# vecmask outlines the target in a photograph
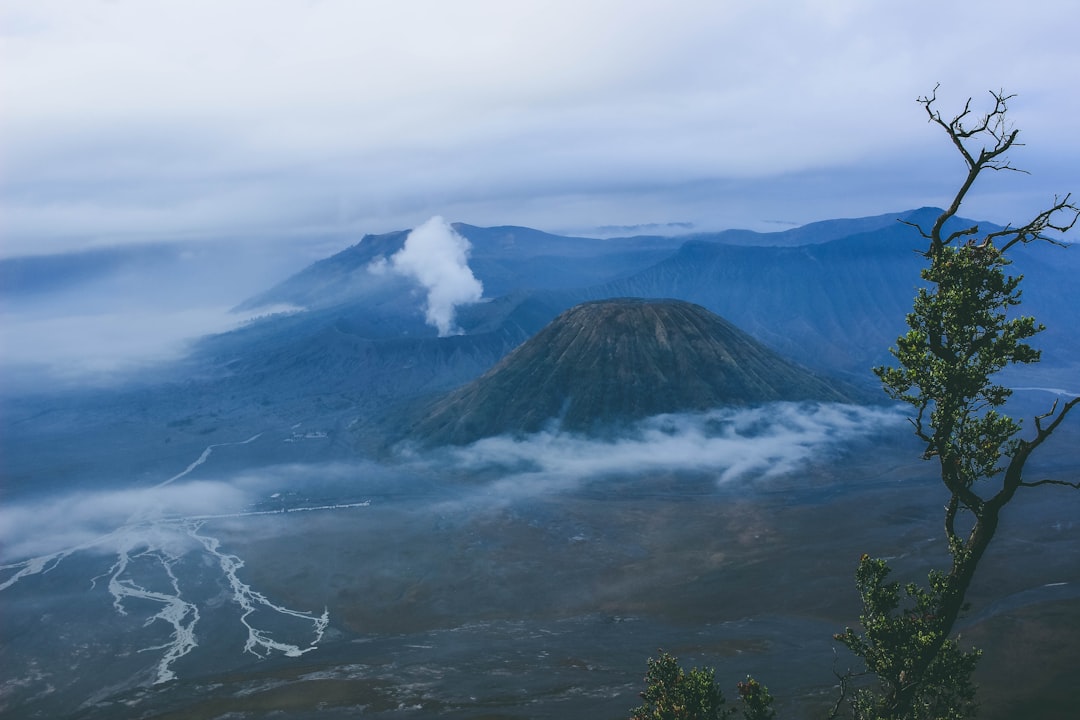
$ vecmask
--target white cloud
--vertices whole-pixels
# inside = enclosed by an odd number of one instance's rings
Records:
[[[798,190],[770,192],[768,180],[804,173],[803,188],[819,188],[841,170],[847,208],[827,213],[853,215],[896,210],[898,175],[918,177],[930,187],[904,204],[944,202],[935,180],[942,168],[957,174],[947,142],[924,123],[914,98],[942,81],[944,98],[957,101],[999,86],[1018,93],[1017,120],[1030,147],[1016,161],[1035,173],[1029,181],[1013,176],[1007,188],[1052,195],[1080,153],[1070,122],[1078,109],[1072,93],[1080,52],[1069,33],[1080,18],[1080,5],[1037,3],[1018,11],[1002,0],[982,4],[979,11],[923,0],[900,4],[851,0],[787,3],[780,14],[772,4],[743,0],[662,4],[642,2],[393,2],[210,0],[90,3],[79,0],[12,0],[0,13],[0,55],[5,111],[0,119],[5,188],[2,201],[4,254],[117,240],[117,234],[252,232],[332,226],[373,232],[414,226],[434,211],[475,224],[519,223],[549,228],[689,220],[704,228],[782,217],[799,222],[822,218],[822,205]],[[678,191],[683,187],[725,182],[722,208]],[[1009,208],[997,199],[984,207],[992,219]],[[1001,52],[1002,42],[1024,45],[1024,53]]]
[[[609,476],[675,472],[709,472],[722,484],[779,477],[798,471],[811,461],[841,450],[845,443],[869,437],[904,422],[899,410],[838,404],[784,402],[752,408],[724,408],[698,414],[661,415],[642,421],[630,435],[609,441],[591,439],[576,435],[545,431],[519,439],[500,437],[483,439],[465,447],[436,451],[431,455],[414,456],[414,460],[466,472],[499,469],[504,476],[482,490],[482,495],[498,503],[524,495],[573,488],[586,479]]]
[[[438,330],[440,337],[460,333],[454,322],[456,308],[461,305],[478,302],[482,298],[483,286],[468,266],[469,241],[454,230],[443,218],[436,216],[413,230],[406,238],[403,248],[386,261],[373,263],[370,269],[378,274],[389,268],[401,275],[413,279],[425,288],[426,296],[424,309],[427,322]]]

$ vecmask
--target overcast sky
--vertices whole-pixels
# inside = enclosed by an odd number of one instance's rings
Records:
[[[562,232],[613,225],[692,223],[696,229],[739,227],[775,229],[831,217],[869,215],[947,201],[962,169],[943,135],[927,124],[915,98],[939,84],[943,110],[956,110],[970,94],[983,101],[991,88],[1016,92],[1015,119],[1027,144],[1013,159],[1034,174],[991,178],[964,214],[999,221],[1025,218],[1056,192],[1080,191],[1080,42],[1080,4],[1067,0],[944,2],[940,0],[734,0],[647,2],[640,0],[387,0],[5,0],[0,6],[0,257],[178,237],[342,236],[343,246],[367,233],[416,226],[435,215],[479,225],[518,224]]]

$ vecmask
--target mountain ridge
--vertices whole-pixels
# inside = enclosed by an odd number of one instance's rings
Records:
[[[490,298],[524,288],[567,290],[601,284],[618,276],[629,276],[659,262],[689,241],[752,247],[794,247],[827,243],[856,233],[871,232],[899,225],[899,220],[928,223],[941,211],[936,208],[922,208],[867,217],[826,220],[774,233],[735,229],[712,233],[693,233],[667,236],[641,235],[606,239],[560,235],[513,225],[484,228],[458,222],[450,225],[471,243],[469,264]],[[399,283],[392,288],[387,279],[367,272],[368,265],[380,258],[387,258],[400,251],[411,230],[401,230],[375,235],[365,235],[358,243],[306,267],[276,285],[238,304],[234,310],[245,311],[276,305],[323,307],[350,300],[400,297],[408,285]]]
[[[606,239],[589,247],[612,250],[608,255],[558,259],[566,266],[588,266],[589,277],[609,276],[602,282],[576,287],[540,282],[457,308],[456,321],[464,336],[441,338],[426,324],[416,288],[405,279],[361,276],[362,286],[354,295],[286,318],[268,318],[233,333],[206,338],[198,345],[197,356],[244,384],[277,398],[295,397],[294,384],[347,394],[370,417],[403,400],[446,391],[475,379],[565,310],[582,302],[617,297],[674,298],[697,304],[721,316],[773,350],[813,370],[876,391],[871,366],[892,361],[888,350],[905,330],[904,320],[919,282],[921,237],[913,227],[891,220],[883,228],[801,246],[745,246],[716,243],[698,238],[682,242],[653,262],[639,256],[638,269],[628,272],[625,264],[608,265],[608,258],[619,255],[620,244]],[[1016,272],[1029,272],[1024,312],[1034,314],[1051,329],[1036,339],[1060,375],[1079,352],[1075,322],[1059,293],[1080,292],[1080,255],[1057,248],[1018,248]],[[507,242],[506,232],[515,232],[514,243],[522,244],[519,227],[491,229],[486,248]],[[368,258],[390,251],[405,237],[399,233],[380,246],[369,244]],[[937,211],[925,209],[895,215],[910,221],[924,222]],[[860,225],[860,220],[825,223],[823,233]],[[535,258],[555,257],[541,254],[522,262],[513,272],[525,273]],[[501,262],[497,255],[490,255],[488,268]],[[488,283],[491,273],[476,271]],[[1028,371],[1049,369],[1045,364]]]

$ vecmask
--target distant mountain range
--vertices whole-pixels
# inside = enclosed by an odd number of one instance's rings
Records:
[[[923,241],[915,229],[899,220],[930,225],[940,210],[925,208],[869,218],[827,221],[772,234],[739,231],[671,238],[648,236],[618,239],[571,238],[518,227],[481,228],[458,224],[453,227],[472,243],[469,265],[484,287],[485,301],[458,308],[457,323],[464,334],[441,338],[425,323],[416,284],[403,277],[369,272],[371,263],[400,251],[408,235],[405,231],[365,237],[354,246],[314,264],[240,306],[248,310],[279,305],[305,306],[305,313],[269,318],[232,333],[206,339],[199,354],[242,384],[255,384],[284,403],[312,393],[345,395],[371,415],[402,399],[444,392],[475,379],[561,313],[582,302],[612,298],[670,298],[692,302],[718,314],[765,345],[816,372],[874,389],[870,367],[890,360],[888,350],[904,327],[919,278]],[[1060,247],[1019,248],[1015,269],[1027,275],[1024,312],[1033,313],[1052,328],[1039,337],[1049,367],[1071,364],[1080,352],[1074,309],[1063,299],[1080,293],[1080,254]]]
[[[580,290],[631,277],[667,259],[686,244],[771,248],[816,245],[859,234],[890,231],[917,238],[913,228],[901,225],[898,220],[931,223],[940,211],[928,207],[923,210],[861,218],[822,221],[776,233],[736,230],[675,236],[648,235],[605,239],[560,236],[528,228],[510,226],[482,228],[456,222],[452,227],[471,242],[470,266],[490,298],[530,290]],[[370,263],[401,251],[409,231],[399,231],[380,235],[365,235],[358,244],[308,267],[274,287],[241,303],[237,309],[246,311],[279,305],[323,307],[354,300],[385,296],[379,282],[366,271]]]
[[[482,301],[458,306],[454,320],[461,333],[441,337],[425,318],[424,287],[402,274],[371,271],[403,249],[409,231],[366,236],[353,246],[318,261],[240,304],[238,309],[269,314],[234,331],[203,338],[184,362],[161,375],[174,385],[152,391],[163,426],[193,417],[219,416],[234,426],[261,427],[267,418],[331,418],[329,425],[350,429],[368,448],[401,431],[402,408],[417,408],[477,379],[567,310],[583,303],[617,298],[670,299],[693,303],[719,316],[769,349],[818,375],[883,399],[870,368],[891,360],[888,349],[905,329],[904,319],[920,281],[922,237],[902,220],[929,226],[941,211],[926,208],[865,218],[830,220],[772,234],[737,230],[675,237],[649,236],[603,239],[559,236],[527,228],[452,226],[471,243],[468,266],[484,288]],[[1023,313],[1034,315],[1049,328],[1036,338],[1045,355],[1042,365],[1023,369],[1022,385],[1059,386],[1080,375],[1080,335],[1073,298],[1080,296],[1080,250],[1042,246],[1016,248],[1014,270],[1025,275]],[[72,283],[87,271],[63,257],[0,261],[3,295],[46,292],[53,267]],[[94,268],[138,265],[146,250],[131,260],[118,251],[94,257]],[[92,406],[126,408],[125,401],[93,401]],[[272,314],[284,305],[296,311]],[[452,439],[469,435],[447,431]]]

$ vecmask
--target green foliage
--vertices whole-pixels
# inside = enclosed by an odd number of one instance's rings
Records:
[[[963,650],[952,633],[979,563],[997,531],[1002,511],[1022,489],[1053,484],[1080,490],[1080,482],[1050,479],[1026,481],[1023,474],[1028,459],[1080,402],[1076,397],[1034,418],[1034,436],[1020,438],[1021,423],[999,411],[1013,392],[994,380],[1009,365],[1039,362],[1040,352],[1025,342],[1044,329],[1031,317],[1017,316],[1022,276],[1008,276],[1006,252],[1017,245],[1041,241],[1057,244],[1045,232],[1067,232],[1080,221],[1080,209],[1067,194],[1025,224],[997,229],[976,240],[978,226],[943,234],[979,175],[986,170],[1014,170],[1005,156],[1019,135],[1006,120],[1008,95],[993,92],[994,108],[979,118],[972,116],[971,101],[949,121],[935,108],[936,94],[919,99],[931,122],[943,129],[969,169],[954,198],[929,231],[915,226],[929,246],[923,254],[930,264],[920,273],[927,286],[919,290],[907,319],[908,331],[891,350],[899,366],[874,368],[887,394],[916,408],[912,421],[917,437],[925,443],[924,458],[937,458],[948,497],[943,524],[952,561],[949,572],[931,571],[927,587],[887,581],[890,569],[885,561],[863,555],[856,572],[856,586],[862,602],[861,633],[849,628],[834,637],[865,664],[865,672],[838,674],[841,695],[828,718],[837,718],[845,702],[853,720],[959,720],[973,716],[976,709],[972,676],[981,652]],[[729,716],[709,669],[684,675],[674,658],[665,656],[650,662],[649,692],[633,720]],[[772,719],[772,699],[765,688],[749,678],[738,686],[746,720]],[[967,513],[967,533],[959,531],[958,514]]]
[[[732,717],[738,710],[725,707],[726,701],[715,681],[715,671],[710,668],[694,668],[687,673],[679,664],[677,658],[661,650],[659,658],[648,660],[648,670],[645,678],[646,690],[640,694],[644,703],[632,711],[631,720],[721,720]],[[766,687],[747,675],[746,681],[737,684],[744,720],[770,720],[774,719],[773,700]]]
[[[924,457],[938,459],[942,481],[949,494],[943,522],[952,562],[949,572],[931,571],[927,587],[886,581],[890,570],[884,561],[863,556],[855,577],[863,607],[861,635],[850,628],[835,638],[861,659],[877,683],[853,689],[850,684],[859,674],[841,675],[841,696],[832,717],[846,698],[856,720],[959,720],[975,713],[973,673],[980,652],[962,650],[951,635],[979,563],[999,527],[1000,513],[1021,488],[1053,483],[1080,489],[1080,483],[1050,480],[1026,483],[1023,470],[1032,452],[1051,435],[1080,397],[1035,418],[1035,437],[1020,439],[1021,424],[1000,411],[1013,391],[995,381],[995,376],[1010,365],[1039,362],[1040,353],[1026,342],[1044,328],[1032,318],[1018,315],[1014,309],[1021,303],[1020,276],[1008,276],[1006,252],[1017,245],[1041,241],[1055,243],[1045,232],[1068,232],[1080,217],[1080,209],[1065,195],[1025,224],[998,229],[980,237],[977,225],[944,234],[982,171],[1014,170],[1005,155],[1016,143],[1018,133],[1006,120],[1010,96],[992,92],[993,108],[980,118],[972,115],[970,99],[959,114],[946,120],[936,108],[936,94],[919,99],[931,122],[943,129],[969,169],[949,207],[941,213],[930,230],[915,226],[927,243],[928,266],[920,273],[927,286],[919,290],[907,319],[908,331],[891,350],[899,366],[874,368],[887,394],[916,408],[912,421],[917,437],[925,443]],[[958,514],[968,513],[967,534],[957,529]]]
[[[976,480],[1000,474],[999,458],[1009,453],[1021,424],[998,411],[1012,391],[994,382],[992,376],[1011,364],[1038,362],[1040,353],[1024,341],[1044,329],[1029,317],[1009,317],[1009,309],[1020,303],[1019,277],[1007,276],[1003,270],[1009,261],[991,244],[957,246],[944,245],[929,252],[931,263],[921,274],[932,285],[919,290],[912,313],[906,317],[910,332],[899,338],[893,352],[901,366],[874,368],[889,395],[916,407],[916,433],[926,444],[926,457],[939,457],[950,486],[971,487]]]
[[[731,716],[736,711],[724,707],[726,701],[714,679],[715,671],[709,668],[701,669],[695,668],[688,672],[684,671],[674,656],[662,651],[657,659],[649,658],[646,679],[647,688],[641,695],[644,704],[632,711],[631,720],[722,720]]]
[[[930,573],[928,591],[913,583],[905,584],[903,601],[899,582],[885,582],[891,570],[885,561],[863,555],[856,573],[856,584],[863,606],[860,622],[864,630],[862,636],[850,628],[834,637],[865,662],[867,670],[877,677],[877,687],[858,689],[851,698],[852,715],[859,720],[878,720],[901,717],[911,720],[958,720],[973,716],[976,709],[974,701],[975,687],[971,678],[981,651],[964,652],[955,640],[946,638],[951,626],[939,614],[951,589],[946,575],[936,571]]]
[[[738,683],[738,692],[743,705],[743,715],[746,720],[772,720],[775,716],[775,712],[772,707],[773,699],[766,687],[748,675],[747,681]]]

